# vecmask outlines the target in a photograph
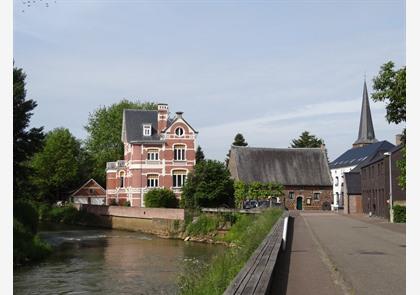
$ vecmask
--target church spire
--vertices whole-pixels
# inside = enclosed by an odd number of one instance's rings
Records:
[[[360,147],[379,141],[375,138],[375,134],[370,110],[368,94],[367,90],[366,81],[364,81],[363,95],[361,112],[359,128],[358,139],[353,143],[353,147]]]

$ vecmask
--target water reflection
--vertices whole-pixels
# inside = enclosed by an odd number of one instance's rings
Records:
[[[90,294],[94,293],[111,294],[173,294],[177,293],[176,279],[182,269],[183,260],[196,259],[201,262],[206,262],[217,252],[223,251],[223,247],[219,246],[164,239],[145,234],[112,230],[92,229],[83,229],[73,228],[59,228],[49,229],[41,232],[42,236],[51,243],[57,246],[55,253],[45,261],[37,265],[23,267],[14,271],[14,294]]]

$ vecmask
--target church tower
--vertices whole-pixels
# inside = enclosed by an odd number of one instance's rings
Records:
[[[353,148],[366,146],[366,145],[378,142],[379,141],[375,138],[375,134],[370,110],[368,94],[367,90],[366,81],[364,81],[364,85],[361,112],[359,128],[358,138],[353,144]]]

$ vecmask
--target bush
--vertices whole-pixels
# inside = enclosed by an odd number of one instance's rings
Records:
[[[175,194],[170,190],[165,188],[161,189],[153,189],[146,193],[145,196],[145,203],[146,207],[157,208],[177,208],[178,206],[178,201]]]
[[[83,210],[78,210],[72,206],[63,206],[61,207],[52,207],[49,212],[45,215],[43,220],[51,222],[59,223],[72,224],[89,224],[96,223],[98,218],[97,216],[91,213],[87,212]]]
[[[130,207],[131,206],[130,201],[125,201],[123,205],[123,206],[128,207]]]
[[[32,234],[33,233],[18,220],[14,217],[13,224],[13,261],[15,265],[23,264],[30,261],[36,261],[41,259],[47,256],[52,250],[50,245],[43,241],[36,235]]]
[[[217,230],[220,221],[221,221],[219,217],[217,216],[201,215],[194,221],[187,226],[187,230],[186,231],[188,235],[194,235],[192,236],[201,235],[205,235],[216,230]]]
[[[117,206],[118,205],[116,199],[112,199],[109,204],[111,206]]]
[[[393,208],[394,218],[394,222],[399,223],[406,223],[406,207],[404,206],[398,205],[394,205]]]
[[[25,200],[17,200],[14,202],[13,211],[13,217],[29,230],[32,234],[36,234],[38,226],[38,220],[39,218],[37,210],[35,206],[31,201]]]
[[[222,162],[211,160],[204,160],[195,165],[194,170],[190,173],[188,175],[186,182],[183,187],[182,196],[182,206],[186,208],[217,207],[221,206],[228,207],[234,207],[234,192],[233,181],[228,170]]]

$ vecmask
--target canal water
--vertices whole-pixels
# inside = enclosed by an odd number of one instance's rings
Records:
[[[40,235],[48,242],[56,247],[53,254],[42,262],[37,264],[18,268],[14,270],[14,294],[159,294],[176,294],[178,290],[176,282],[178,277],[189,263],[207,263],[213,255],[223,251],[223,247],[214,245],[159,238],[155,236],[136,232],[59,226],[54,228],[48,227],[40,231]]]

